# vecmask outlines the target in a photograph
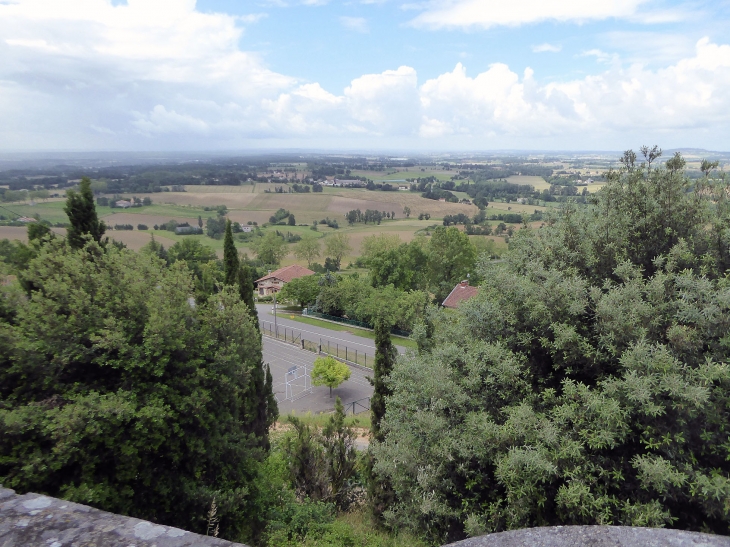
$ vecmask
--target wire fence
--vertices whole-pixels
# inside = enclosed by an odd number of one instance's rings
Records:
[[[302,315],[317,318],[323,319],[334,322],[350,325],[373,330],[372,326],[366,323],[359,321],[312,311],[306,308],[302,311]],[[403,337],[409,337],[411,333],[394,327],[391,329],[391,333]]]
[[[345,415],[351,414],[354,415],[370,410],[370,397],[366,397],[352,402],[347,403],[344,405]]]
[[[344,344],[332,343],[328,340],[309,340],[302,338],[302,332],[290,327],[276,326],[269,321],[259,321],[261,333],[266,336],[299,346],[301,349],[306,350],[323,355],[328,355],[348,363],[360,365],[371,369],[374,365],[374,355],[368,354],[362,350],[354,349]]]

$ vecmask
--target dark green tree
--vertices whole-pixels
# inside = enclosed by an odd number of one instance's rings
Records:
[[[385,440],[385,435],[382,428],[382,423],[386,410],[386,401],[392,392],[386,380],[392,371],[397,358],[397,352],[391,341],[390,334],[391,325],[383,318],[379,318],[375,323],[375,337],[376,353],[373,371],[373,377],[369,379],[374,390],[371,399],[371,439],[375,446]],[[384,474],[376,472],[374,466],[375,462],[372,451],[366,461],[366,473],[369,504],[375,516],[381,519],[383,514],[394,501],[394,494],[390,480]]]
[[[46,236],[52,233],[49,226],[45,224],[38,222],[34,222],[29,224],[27,228],[28,237],[29,241],[37,241]]]
[[[244,262],[241,262],[239,269],[238,282],[238,289],[241,300],[247,305],[254,320],[255,325],[257,329],[259,328],[258,315],[253,296],[254,284],[251,273],[252,271],[250,266]]]
[[[69,219],[70,225],[67,231],[67,239],[73,248],[82,248],[86,242],[85,235],[90,235],[94,241],[101,243],[106,227],[104,222],[99,220],[96,211],[91,184],[91,180],[87,177],[82,177],[78,191],[68,190],[66,205],[64,210]]]
[[[223,250],[224,254],[223,258],[224,268],[224,283],[227,285],[237,285],[239,281],[239,277],[240,261],[238,256],[238,252],[233,241],[232,224],[230,220],[226,220]]]
[[[105,249],[92,240],[80,251],[58,238],[43,245],[23,275],[33,285],[29,298],[17,298],[14,284],[0,287],[0,300],[13,311],[0,317],[0,483],[21,492],[40,492],[116,512],[205,533],[205,513],[215,497],[218,508],[222,536],[242,541],[255,536],[251,488],[268,445],[267,429],[276,416],[270,377],[262,365],[261,340],[247,308],[233,289],[228,286],[205,302],[190,303],[194,277],[181,263],[168,267],[151,253],[135,253],[109,246]]]
[[[465,233],[453,226],[449,227],[440,226],[435,229],[427,247],[428,261],[428,272],[431,290],[435,295],[436,302],[442,302],[451,291],[457,283],[467,278],[468,274],[472,273],[476,262],[476,250]]]
[[[390,332],[391,325],[384,318],[377,318],[374,327],[376,352],[372,378],[370,382],[374,390],[371,400],[371,433],[373,439],[381,443],[384,439],[381,429],[381,422],[386,410],[386,399],[391,393],[386,381],[393,368],[397,358],[397,352],[391,341]]]

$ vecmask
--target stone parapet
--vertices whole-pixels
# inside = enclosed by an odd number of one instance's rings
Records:
[[[36,494],[17,495],[13,490],[0,487],[0,547],[71,547],[75,546],[94,547],[247,547],[239,543],[235,543],[141,520],[106,512],[83,505]]]
[[[553,527],[532,528],[503,532],[468,539],[450,544],[444,547],[730,547],[730,537],[675,530],[653,528],[608,526],[557,526]]]

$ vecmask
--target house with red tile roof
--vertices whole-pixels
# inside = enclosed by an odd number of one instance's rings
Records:
[[[293,265],[284,267],[269,273],[261,278],[255,281],[257,290],[259,296],[268,296],[280,291],[286,283],[294,279],[314,274],[315,272],[299,265]]]
[[[477,295],[479,289],[478,287],[470,286],[468,280],[464,280],[455,286],[455,287],[443,302],[442,305],[447,308],[455,309],[462,302]]]

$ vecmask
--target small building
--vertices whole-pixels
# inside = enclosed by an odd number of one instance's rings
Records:
[[[17,221],[24,223],[36,222],[37,221],[35,218],[29,217],[21,217],[17,218]]]
[[[121,200],[120,200],[115,203],[116,207],[123,208],[128,208],[132,207],[132,205],[131,201]]]
[[[257,290],[259,296],[268,296],[279,292],[285,284],[294,279],[314,274],[315,272],[299,265],[293,265],[281,268],[270,273],[255,281]]]
[[[242,226],[241,228],[243,233],[248,233],[252,232],[252,226]]]
[[[400,191],[408,191],[409,189],[409,187],[407,186],[399,186],[398,189]]]
[[[454,309],[458,307],[460,303],[477,295],[479,290],[479,287],[470,286],[468,280],[464,280],[457,285],[455,287],[443,302],[442,305],[445,307]]]

